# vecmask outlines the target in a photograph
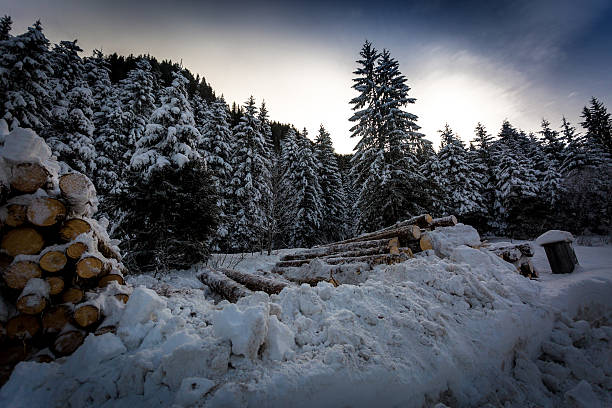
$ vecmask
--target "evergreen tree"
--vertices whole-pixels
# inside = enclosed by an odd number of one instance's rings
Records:
[[[444,200],[444,206],[447,212],[459,216],[466,217],[483,216],[486,212],[481,194],[482,186],[475,174],[472,166],[470,162],[470,154],[465,148],[463,142],[455,135],[447,123],[444,129],[440,131],[441,135],[441,148],[438,155],[440,168],[445,177],[444,186],[445,199]]]
[[[268,115],[268,112],[264,101],[262,101],[259,111],[258,116],[260,124],[260,132],[264,138],[265,144],[263,153],[269,166],[266,172],[270,175],[267,179],[268,183],[267,190],[268,194],[264,198],[264,203],[266,210],[266,215],[265,238],[267,242],[268,252],[271,253],[276,226],[276,221],[274,217],[275,211],[275,200],[277,199],[274,195],[277,190],[273,184],[274,179],[273,174],[277,166],[276,159],[274,152],[274,144],[272,130]]]
[[[12,26],[12,20],[10,16],[6,15],[4,15],[4,16],[0,18],[0,41],[5,41],[9,39],[10,37],[10,33]]]
[[[554,163],[558,167],[563,160],[563,156],[564,146],[560,138],[559,133],[555,130],[551,129],[550,124],[546,119],[543,119],[541,125],[541,131],[538,131],[542,138],[543,149],[548,159]]]
[[[231,184],[233,196],[233,210],[234,222],[230,233],[231,242],[235,249],[244,250],[253,250],[257,246],[263,250],[265,229],[268,222],[267,217],[266,199],[270,196],[270,180],[271,176],[269,172],[270,164],[266,154],[266,143],[265,138],[260,132],[261,124],[257,116],[257,110],[254,99],[250,97],[245,104],[242,118],[234,130],[234,155],[232,161],[232,165],[234,172]]]
[[[146,178],[154,168],[163,167],[170,164],[176,167],[181,167],[190,160],[202,158],[198,151],[202,136],[196,127],[191,106],[188,100],[185,86],[188,81],[179,73],[174,73],[174,79],[171,85],[163,89],[160,96],[161,105],[153,111],[143,137],[136,142],[136,150],[131,160],[131,167],[135,170],[144,170]]]
[[[596,98],[594,96],[590,102],[590,107],[585,106],[582,113],[583,122],[581,122],[582,127],[587,130],[588,143],[599,144],[608,154],[612,154],[612,119],[604,104]]]
[[[474,145],[474,152],[472,158],[472,163],[475,174],[481,186],[480,194],[482,197],[487,216],[493,215],[493,210],[495,199],[495,188],[496,182],[494,170],[493,153],[494,146],[493,138],[487,131],[485,127],[479,122],[475,129],[475,137],[472,142]],[[479,224],[480,228],[485,228],[484,222]]]
[[[128,72],[127,77],[120,81],[120,97],[123,109],[126,114],[126,131],[128,139],[128,145],[135,147],[137,142],[145,135],[146,125],[155,107],[154,84],[154,79],[149,62],[145,58],[140,58],[135,63],[136,67]],[[128,151],[125,155],[130,159],[134,151]]]
[[[321,124],[315,143],[315,158],[318,168],[318,180],[320,185],[321,191],[322,218],[320,228],[322,234],[323,240],[328,242],[341,240],[344,236],[344,209],[345,201],[344,190],[340,173],[336,157],[333,150],[332,141],[330,135]]]
[[[564,150],[564,156],[560,168],[561,174],[566,175],[573,170],[583,167],[588,163],[588,158],[585,149],[584,137],[581,135],[576,133],[575,129],[564,116],[562,119],[562,137],[567,146]]]
[[[10,36],[0,42],[0,119],[4,119],[11,129],[18,127],[31,128],[39,133],[48,126],[53,99],[50,89],[49,79],[53,74],[49,54],[49,42],[43,33],[42,24],[38,21],[25,33],[14,37]],[[10,24],[10,18],[2,19],[6,31]]]
[[[428,213],[436,217],[445,215],[447,213],[445,205],[445,200],[444,193],[446,189],[447,180],[439,161],[438,156],[434,150],[431,143],[424,143],[419,156],[421,159],[420,171],[425,177],[427,181],[424,185],[423,193],[424,199],[423,203]]]

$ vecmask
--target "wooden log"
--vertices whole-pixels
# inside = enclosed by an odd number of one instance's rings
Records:
[[[310,263],[312,260],[317,258],[322,260],[326,260],[330,258],[344,258],[361,257],[375,255],[382,255],[394,252],[399,255],[399,250],[397,246],[385,246],[383,247],[375,247],[352,251],[333,253],[323,256],[316,257],[284,261],[277,262],[276,266],[281,267],[298,267]]]
[[[87,256],[79,260],[76,265],[76,273],[80,278],[85,279],[90,279],[98,277],[102,275],[104,271],[104,264],[99,258],[92,256]]]
[[[87,305],[82,305],[76,308],[73,314],[73,318],[78,325],[83,328],[86,328],[94,324],[100,320],[101,314],[99,308],[95,306],[90,304],[85,304]]]
[[[516,262],[523,257],[532,257],[534,253],[533,254],[533,249],[529,243],[517,244],[503,242],[489,245],[488,249],[506,261],[512,263]]]
[[[67,247],[66,252],[67,257],[73,260],[77,260],[80,259],[83,254],[89,250],[86,244],[82,242],[74,242]]]
[[[75,304],[80,303],[84,296],[84,292],[80,288],[72,287],[67,289],[62,293],[62,301],[65,303],[70,303]]]
[[[24,314],[20,314],[10,319],[7,324],[7,334],[9,338],[14,339],[24,340],[29,339],[33,337],[39,332],[41,327],[39,321],[35,316]]]
[[[126,283],[125,282],[122,276],[117,274],[110,274],[101,278],[98,282],[98,286],[102,288],[107,286],[109,283],[114,281],[118,283],[119,285],[123,285]]]
[[[365,241],[360,241],[348,243],[335,243],[310,249],[300,251],[293,254],[288,254],[282,257],[281,256],[281,261],[312,259],[327,256],[336,253],[342,253],[354,251],[366,250],[374,248],[380,249],[380,252],[388,252],[395,242],[396,236],[389,239],[385,239]]]
[[[129,295],[122,293],[115,295],[115,298],[125,304],[126,303],[127,303],[129,299]]]
[[[102,255],[108,259],[114,259],[120,262],[122,258],[119,252],[109,243],[97,236],[97,246],[98,250]]]
[[[10,204],[6,206],[6,211],[7,217],[6,215],[5,225],[9,226],[14,228],[22,225],[26,222],[27,218],[27,206],[19,204]]]
[[[72,354],[83,342],[85,338],[85,334],[81,331],[77,330],[70,330],[59,335],[56,339],[54,343],[52,348],[54,353],[60,356],[66,356]]]
[[[64,220],[66,216],[66,208],[62,202],[54,198],[46,197],[40,197],[33,200],[28,207],[27,212],[27,220],[34,225],[42,227],[47,227],[55,225]]]
[[[38,278],[42,276],[42,272],[37,263],[32,261],[20,261],[12,263],[4,272],[3,276],[6,283],[9,288],[18,290],[22,290],[30,279],[34,278]]]
[[[9,256],[14,257],[21,254],[28,255],[38,254],[44,246],[44,240],[42,235],[32,227],[20,227],[7,232],[2,239],[0,246]]]
[[[59,305],[51,308],[43,313],[42,321],[42,325],[43,333],[48,334],[54,335],[61,332],[70,322],[70,308],[65,305]]]
[[[449,216],[434,219],[431,223],[431,227],[433,228],[442,227],[455,226],[457,223],[457,219],[453,214]]]
[[[553,274],[565,274],[573,272],[574,268],[579,263],[570,242],[561,241],[563,242],[556,242],[542,245],[544,248]]]
[[[66,221],[61,228],[59,232],[60,237],[64,242],[68,242],[73,240],[79,235],[83,233],[87,233],[91,231],[91,226],[87,221],[77,218],[73,218]]]
[[[95,336],[99,336],[107,333],[111,333],[116,334],[117,329],[116,326],[112,325],[111,326],[99,327],[94,333]]]
[[[56,273],[64,269],[67,263],[67,258],[63,252],[59,251],[48,251],[42,255],[39,261],[40,268],[49,273]]]
[[[421,251],[430,250],[428,249],[433,249],[433,243],[430,236],[427,233],[420,238],[419,243],[419,247]]]
[[[415,225],[422,229],[430,227],[433,220],[432,216],[428,214],[421,214],[423,215],[416,216],[404,221],[398,222],[391,226],[382,230],[390,230],[399,228],[410,225]]]
[[[46,308],[47,304],[47,299],[44,297],[37,294],[28,294],[20,297],[17,302],[16,305],[17,310],[23,314],[36,315],[42,312]]]
[[[62,196],[68,203],[73,213],[79,215],[87,215],[90,206],[92,206],[91,199],[95,193],[95,189],[89,178],[80,173],[69,173],[61,176],[59,182],[59,186]]]
[[[271,294],[279,294],[287,285],[286,283],[265,277],[241,272],[234,270],[222,268],[224,269],[215,269],[229,278],[243,285],[250,290],[255,291],[262,291]]]
[[[50,296],[54,296],[60,294],[64,289],[64,285],[65,285],[64,281],[61,277],[55,276],[51,276],[53,277],[48,277],[45,279],[49,285],[50,286],[49,293]]]
[[[37,163],[18,163],[12,167],[11,188],[21,193],[31,194],[35,192],[40,188],[44,187],[49,177],[49,174],[43,166]]]
[[[421,237],[421,232],[419,227],[415,225],[406,225],[401,227],[393,229],[376,231],[365,234],[346,240],[339,242],[338,244],[372,240],[389,239],[396,237],[400,240],[398,241],[403,244],[404,242],[417,240]]]
[[[325,259],[325,262],[331,265],[335,265],[351,263],[366,263],[371,266],[375,265],[384,264],[391,265],[396,263],[403,262],[409,258],[404,254],[384,254],[382,255],[374,255],[358,257],[342,258],[343,257],[333,258],[329,258]]]
[[[234,303],[240,298],[253,293],[243,285],[238,283],[219,272],[208,269],[204,269],[197,276],[199,280],[210,288],[214,292],[231,302]]]

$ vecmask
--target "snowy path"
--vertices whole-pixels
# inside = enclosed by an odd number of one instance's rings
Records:
[[[51,364],[21,363],[0,393],[0,405],[13,407],[62,406],[168,406],[173,405],[304,407],[432,406],[441,401],[448,406],[569,407],[612,407],[612,347],[612,247],[602,247],[576,247],[582,270],[568,276],[555,276],[546,271],[547,263],[542,250],[537,247],[535,263],[541,274],[541,281],[530,281],[516,274],[506,263],[484,251],[459,246],[448,260],[433,256],[419,257],[399,265],[380,267],[361,286],[323,284],[285,289],[279,296],[256,294],[234,305],[211,302],[207,289],[195,278],[195,271],[184,271],[158,281],[149,276],[132,277],[130,282],[153,288],[163,296],[138,288],[130,299],[117,335],[91,336],[74,356]],[[236,268],[251,272],[269,268],[279,257],[248,256]]]

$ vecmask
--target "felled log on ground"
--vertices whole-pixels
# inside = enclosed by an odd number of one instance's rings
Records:
[[[197,276],[200,281],[207,286],[214,292],[231,302],[234,303],[240,298],[248,295],[252,293],[248,288],[228,277],[224,274],[210,269],[204,269]]]
[[[512,263],[520,274],[529,278],[536,278],[537,274],[531,262],[531,258],[534,254],[532,246],[528,243],[516,244],[505,242],[498,243],[493,243],[486,247],[488,249],[507,262]]]
[[[265,277],[246,273],[230,269],[222,268],[224,269],[215,269],[229,278],[243,285],[248,289],[254,291],[262,291],[269,294],[279,294],[284,288],[288,286],[286,283]]]
[[[14,257],[21,254],[28,255],[38,254],[44,246],[44,238],[38,231],[30,227],[19,227],[5,233],[0,243],[0,246],[9,256]]]
[[[33,200],[28,207],[27,212],[27,219],[32,224],[41,227],[49,227],[55,225],[64,220],[67,211],[65,205],[60,201],[54,198],[46,197],[41,197]]]
[[[551,269],[553,274],[564,274],[573,272],[574,268],[579,263],[570,242],[553,242],[555,243],[543,244]]]
[[[381,230],[363,234],[357,237],[352,238],[336,243],[339,244],[350,243],[354,242],[376,240],[389,239],[397,237],[401,246],[406,242],[417,240],[421,237],[421,231],[419,227],[415,225],[406,225],[401,227],[387,230]]]
[[[383,264],[391,265],[397,263],[405,261],[409,258],[406,254],[402,253],[398,254],[381,254],[364,256],[352,257],[333,257],[327,258],[323,261],[331,265],[335,265],[353,263],[366,263],[371,266]]]
[[[314,248],[302,250],[293,254],[288,254],[281,257],[281,261],[312,259],[327,256],[336,253],[364,250],[375,248],[387,251],[395,243],[390,241],[396,237],[388,239],[369,240],[346,243],[334,243],[326,245],[314,247]]]
[[[431,225],[432,228],[442,227],[455,226],[457,223],[457,218],[453,215],[449,215],[449,216],[433,219]]]
[[[37,163],[20,163],[12,166],[11,188],[25,194],[30,194],[35,192],[46,184],[49,178],[49,174],[43,166]]]
[[[430,227],[433,221],[433,217],[428,214],[421,214],[423,215],[416,216],[406,220],[398,222],[393,225],[383,229],[383,231],[396,229],[399,228],[410,225],[415,225],[422,229],[425,228],[425,229]]]
[[[324,261],[331,258],[344,258],[363,257],[375,255],[383,255],[388,254],[395,248],[398,246],[392,247],[383,246],[385,247],[375,247],[359,250],[344,252],[329,253],[329,254],[322,256],[311,256],[300,259],[289,260],[283,261],[279,261],[276,265],[280,267],[298,267],[310,263],[312,260],[317,258]],[[396,253],[399,253],[399,249]]]

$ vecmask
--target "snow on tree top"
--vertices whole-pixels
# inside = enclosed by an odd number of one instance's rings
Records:
[[[557,242],[574,242],[574,237],[570,232],[558,230],[550,230],[539,236],[536,240],[536,244],[541,246]]]

